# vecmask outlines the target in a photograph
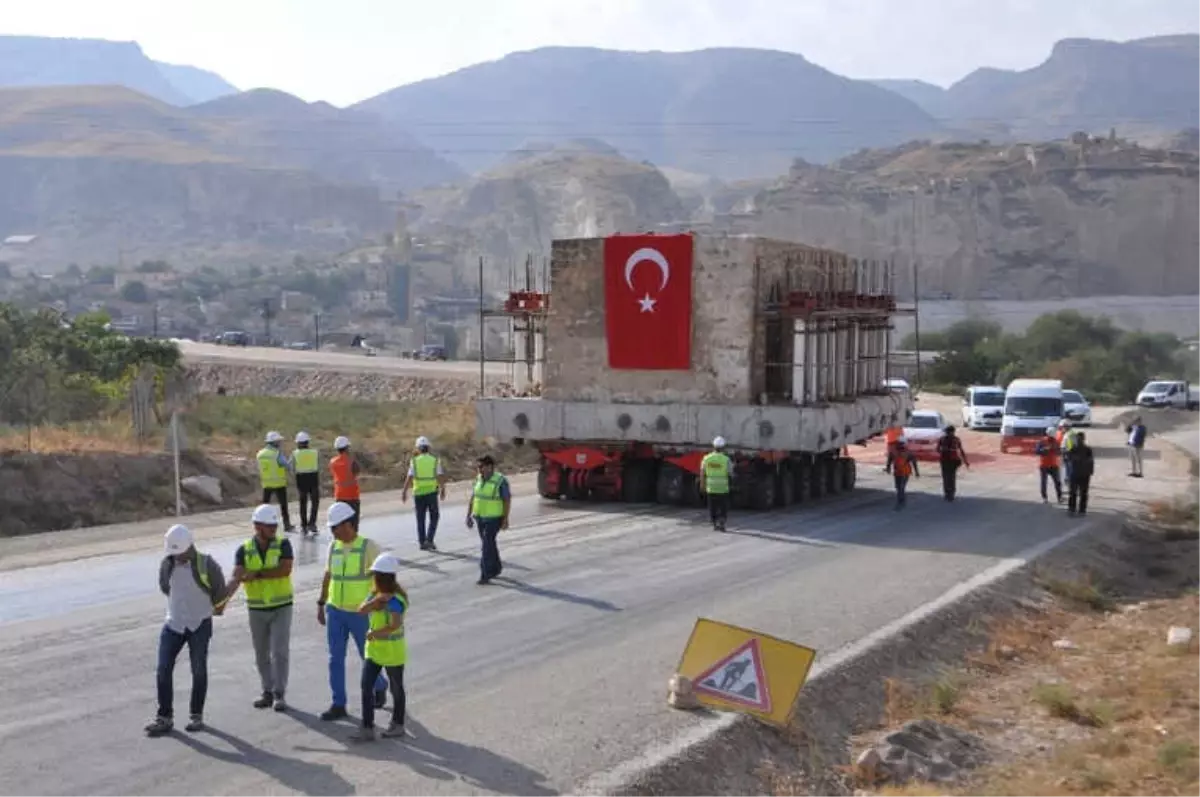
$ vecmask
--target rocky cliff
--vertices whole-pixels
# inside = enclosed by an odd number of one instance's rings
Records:
[[[861,256],[893,258],[898,266],[901,291],[911,291],[910,262],[918,261],[921,294],[970,298],[1025,299],[1108,294],[1159,295],[1197,294],[1200,248],[1197,156],[1187,152],[1145,149],[1118,140],[1096,139],[1078,135],[1071,140],[1038,145],[933,145],[919,143],[893,149],[864,152],[823,167],[798,161],[785,179],[754,197],[752,213],[718,219],[726,226],[848,251]]]

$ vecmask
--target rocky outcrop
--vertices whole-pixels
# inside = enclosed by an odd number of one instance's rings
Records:
[[[825,168],[798,161],[787,177],[755,198],[752,215],[723,220],[727,226],[846,251],[862,257],[889,258],[898,264],[898,287],[902,295],[911,290],[910,262],[918,262],[921,294],[973,299],[1040,299],[1107,294],[1140,295],[1194,294],[1200,289],[1197,251],[1200,246],[1197,156],[1186,152],[1145,149],[1125,142],[1077,135],[1070,140],[1038,145],[933,145],[917,143],[893,149],[862,152]]]
[[[187,368],[188,377],[197,393],[216,393],[222,388],[227,395],[242,395],[382,401],[467,402],[478,393],[478,379],[469,377],[457,378],[429,378],[397,376],[374,372],[349,373],[244,365],[198,364]]]

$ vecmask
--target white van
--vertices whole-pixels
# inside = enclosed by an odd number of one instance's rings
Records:
[[[1001,430],[1001,451],[1006,452],[1011,449],[1030,450],[1035,441],[1046,432],[1047,427],[1057,426],[1064,413],[1063,389],[1061,380],[1040,379],[1015,379],[1006,388]]]
[[[961,415],[962,426],[967,429],[1000,429],[1002,425],[1003,410],[1005,401],[1005,390],[998,386],[982,386],[977,385],[968,387],[964,394]]]

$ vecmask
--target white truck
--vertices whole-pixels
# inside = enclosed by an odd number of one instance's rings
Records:
[[[1145,385],[1138,394],[1135,403],[1139,406],[1149,408],[1171,408],[1192,410],[1197,409],[1200,399],[1197,393],[1197,388],[1182,380],[1152,380]]]
[[[855,261],[840,253],[755,237],[687,234],[621,236],[553,241],[549,294],[512,312],[518,352],[544,353],[544,361],[527,363],[541,372],[542,394],[535,398],[481,398],[476,401],[477,435],[497,441],[534,445],[542,455],[537,487],[542,497],[698,505],[700,462],[719,436],[734,464],[732,499],[735,506],[765,510],[853,489],[857,470],[849,448],[907,421],[912,405],[908,393],[888,390],[891,317],[897,313],[890,264]],[[613,367],[617,342],[632,333],[628,325],[638,325],[632,353],[653,362],[667,345],[680,358],[669,364]],[[655,313],[674,313],[674,322],[653,330]]]

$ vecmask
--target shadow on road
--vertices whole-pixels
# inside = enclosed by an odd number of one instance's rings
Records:
[[[440,781],[461,781],[469,786],[503,794],[553,795],[559,793],[547,785],[545,775],[512,759],[480,747],[437,736],[409,714],[405,723],[409,736],[403,740],[380,739],[373,743],[353,743],[348,740],[357,725],[345,722],[323,722],[314,714],[294,709],[288,714],[311,730],[321,734],[337,744],[337,748],[316,748],[297,746],[299,752],[353,755],[371,760],[409,766],[419,776]],[[377,713],[377,720],[385,723],[390,716],[390,708]],[[352,792],[327,791],[331,794],[347,794]]]
[[[622,609],[608,601],[583,596],[568,592],[533,585],[505,576],[501,576],[492,581],[493,585],[535,596],[591,607],[602,611],[615,612],[620,612]]]
[[[479,555],[469,555],[456,552],[439,550],[434,555],[467,562],[477,563],[479,559]],[[503,565],[507,569],[523,572],[530,572],[531,568],[505,560]]]
[[[288,789],[307,795],[354,795],[357,787],[335,772],[333,766],[306,762],[302,760],[278,755],[264,750],[224,731],[210,726],[201,734],[173,733],[172,737],[201,754],[223,762],[243,765],[259,771],[275,780]],[[220,740],[234,748],[233,753],[218,749],[202,741],[205,734]]]

